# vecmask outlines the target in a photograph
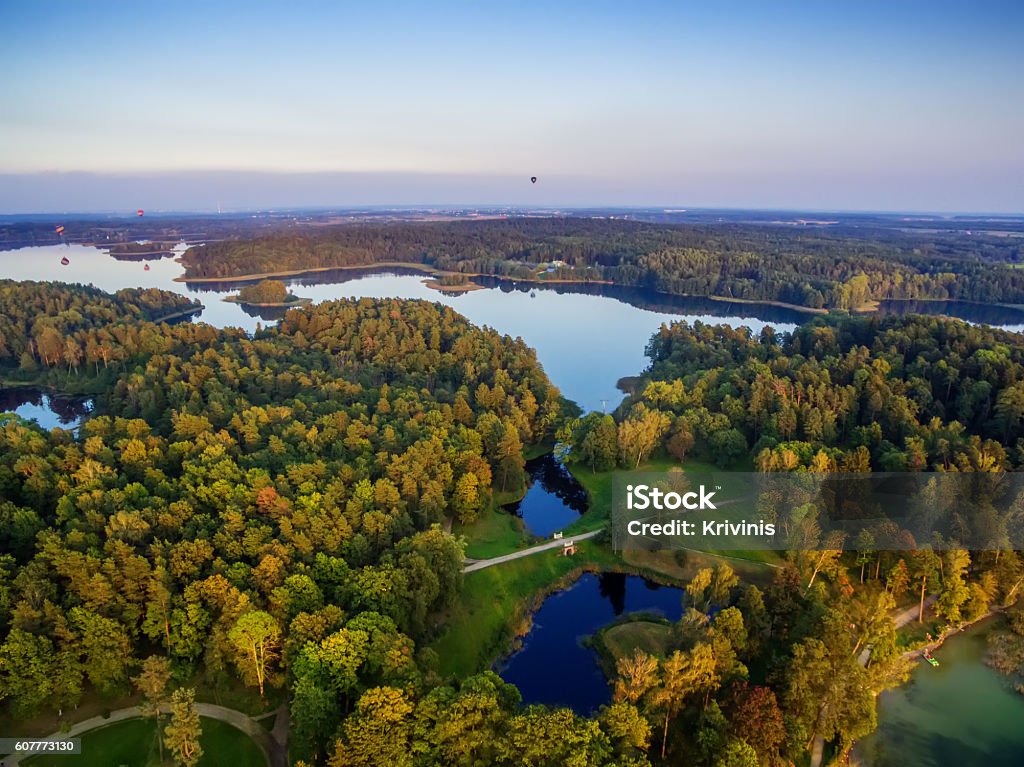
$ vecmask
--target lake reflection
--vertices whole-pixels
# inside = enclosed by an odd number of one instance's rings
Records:
[[[505,510],[522,518],[526,528],[531,534],[545,538],[571,523],[587,510],[588,500],[586,491],[552,455],[549,453],[526,462],[526,470],[529,476],[529,486],[522,500],[504,506]]]
[[[936,669],[920,661],[907,685],[881,694],[878,705],[879,729],[857,746],[855,753],[863,767],[1017,767],[1024,763],[1024,697],[1013,690],[1008,679],[984,664],[988,637],[998,624],[986,623],[948,640],[935,654],[941,665]]]
[[[385,270],[336,270],[284,279],[293,293],[319,301],[350,297],[386,297],[423,299],[451,306],[473,322],[522,339],[535,350],[547,374],[564,395],[587,410],[612,409],[623,399],[615,384],[620,378],[639,374],[647,365],[644,347],[662,324],[681,320],[749,326],[755,334],[770,323],[781,332],[793,329],[801,314],[780,315],[778,308],[659,296],[651,293],[644,302],[643,291],[605,286],[545,286],[505,283],[460,295],[440,293],[423,285],[424,275],[408,270],[389,268]],[[205,284],[174,282],[184,272],[180,263],[172,259],[150,260],[148,272],[140,262],[118,261],[100,249],[75,244],[25,248],[0,252],[0,277],[87,283],[111,292],[127,287],[155,287],[176,292],[205,304],[197,319],[219,327],[234,326],[251,331],[274,320],[251,316],[240,305],[221,300],[238,290],[240,284]],[[63,267],[59,261],[66,256],[70,263]]]
[[[615,573],[585,573],[570,587],[547,598],[534,616],[531,630],[523,640],[523,647],[508,659],[499,670],[502,677],[518,687],[526,704],[539,703],[555,706],[566,706],[584,715],[610,701],[611,690],[594,651],[582,645],[581,641],[625,613],[652,612],[677,622],[682,614],[682,589],[661,586],[642,577]]]
[[[75,429],[92,412],[93,402],[90,398],[53,396],[34,389],[0,389],[0,413],[12,412],[25,419],[34,421],[45,429],[60,427],[66,429]]]

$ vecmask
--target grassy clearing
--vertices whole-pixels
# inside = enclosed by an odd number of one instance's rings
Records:
[[[668,623],[640,620],[634,620],[615,625],[601,632],[601,640],[606,648],[616,659],[630,655],[638,648],[650,654],[663,658],[671,644],[672,629]]]
[[[731,552],[735,556],[728,556],[724,553],[713,553],[694,550],[658,551],[629,550],[622,553],[622,560],[628,565],[641,570],[656,573],[682,583],[689,582],[700,568],[714,567],[724,561],[728,563],[744,583],[751,583],[764,587],[774,578],[774,568],[767,566],[768,562],[748,558],[747,555],[773,555],[781,562],[780,552]]]
[[[567,533],[584,532],[598,528],[608,523],[611,516],[613,479],[614,471],[594,472],[583,466],[577,464],[568,466],[570,473],[587,491],[589,498],[589,510],[575,522],[566,528]],[[656,458],[640,466],[639,471],[661,472],[679,467],[679,463],[667,458]]]
[[[153,720],[139,718],[116,723],[82,735],[82,753],[78,755],[40,755],[26,761],[27,767],[152,767],[160,764],[156,733],[156,724]],[[266,761],[260,748],[243,732],[221,721],[203,718],[201,743],[204,753],[198,767],[265,767]],[[165,765],[173,762],[165,750]]]
[[[525,529],[521,519],[495,506],[482,512],[473,524],[465,527],[459,527],[455,532],[464,536],[467,541],[466,556],[473,559],[485,559],[508,553],[524,547],[531,541]]]

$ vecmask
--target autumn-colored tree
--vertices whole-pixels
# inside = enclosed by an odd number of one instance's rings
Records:
[[[167,686],[171,678],[171,666],[166,657],[153,655],[143,661],[139,674],[131,680],[137,689],[143,696],[143,703],[139,706],[144,715],[153,717],[156,721],[158,745],[161,763],[163,759],[163,729],[161,725],[161,710],[167,705]]]
[[[268,675],[272,672],[272,666],[279,656],[280,648],[280,628],[273,616],[263,611],[253,611],[242,614],[227,635],[235,650],[235,662],[244,677],[251,683],[255,682],[259,689],[260,696],[264,696],[264,685]]]
[[[171,715],[170,721],[165,730],[166,743],[176,764],[180,767],[195,767],[203,755],[203,751],[200,741],[202,734],[202,728],[199,715],[194,706],[195,690],[182,688],[173,692],[170,705]]]

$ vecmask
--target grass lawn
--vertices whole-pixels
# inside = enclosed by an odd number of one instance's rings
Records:
[[[598,528],[610,521],[612,497],[613,474],[617,471],[595,472],[578,464],[569,465],[570,474],[587,490],[589,498],[589,510],[575,522],[566,528],[566,533],[584,532]],[[656,458],[640,466],[639,471],[662,472],[678,466],[677,462],[668,458]]]
[[[622,559],[625,563],[639,569],[658,573],[680,582],[690,581],[700,568],[713,567],[724,561],[730,565],[744,583],[752,583],[763,587],[774,579],[774,568],[766,565],[782,561],[781,552],[763,551],[752,551],[712,553],[694,550],[670,551],[646,551],[637,549],[623,552]]]
[[[465,527],[458,526],[453,532],[465,536],[467,543],[466,556],[475,559],[485,559],[508,553],[524,547],[529,543],[530,537],[525,530],[521,519],[495,506],[484,510],[473,524]]]
[[[615,625],[601,632],[601,638],[605,647],[616,659],[632,654],[636,648],[660,657],[664,657],[671,641],[671,626],[665,623],[642,620],[635,620]]]
[[[82,753],[78,755],[40,755],[24,762],[29,767],[150,767],[159,764],[159,759],[155,721],[139,718],[116,723],[87,733],[81,737]],[[215,720],[203,718],[201,743],[204,753],[198,767],[265,767],[266,761],[260,748],[244,733],[225,723]],[[173,764],[165,750],[165,764]]]

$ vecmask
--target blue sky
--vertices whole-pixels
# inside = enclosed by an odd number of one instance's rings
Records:
[[[1024,2],[732,0],[728,2],[427,3],[97,3],[0,0],[0,212],[150,208],[206,209],[304,205],[454,203],[577,205],[589,204],[1021,212],[1024,206]]]

